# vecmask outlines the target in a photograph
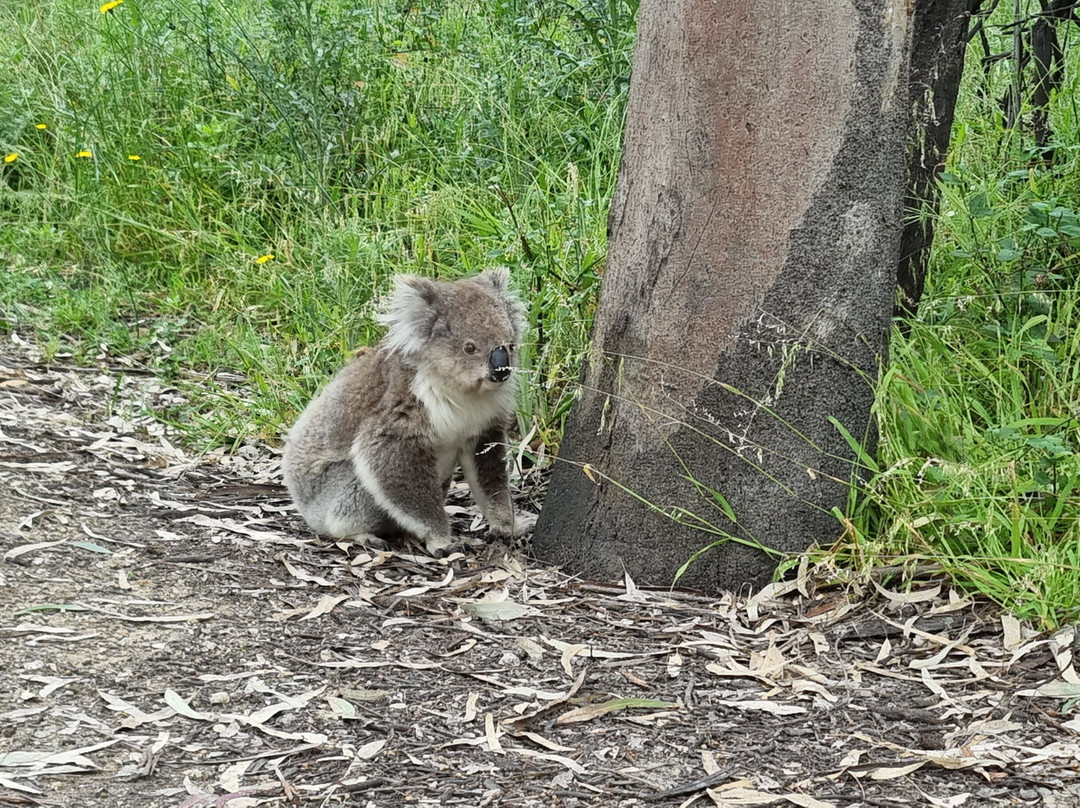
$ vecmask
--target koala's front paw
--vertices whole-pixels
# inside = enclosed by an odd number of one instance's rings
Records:
[[[535,526],[538,517],[530,513],[508,513],[495,518],[490,518],[489,523],[492,533],[504,537],[519,537],[532,532]]]
[[[448,535],[431,535],[425,541],[425,546],[428,554],[436,558],[440,558],[450,553],[456,546],[454,539]]]
[[[347,538],[357,542],[367,549],[377,551],[388,551],[391,545],[385,540],[370,533],[358,533],[349,535]]]
[[[538,520],[538,515],[527,512],[520,512],[515,515],[514,526],[514,536],[520,536],[532,533]]]

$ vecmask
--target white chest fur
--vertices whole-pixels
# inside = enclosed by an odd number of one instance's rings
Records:
[[[418,372],[412,383],[412,391],[425,408],[438,444],[449,449],[458,447],[506,418],[513,412],[516,389],[512,379],[493,389],[480,389],[474,392],[449,391],[442,385],[433,384],[431,379],[422,372]]]

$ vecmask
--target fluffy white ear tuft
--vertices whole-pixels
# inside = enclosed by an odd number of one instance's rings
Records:
[[[428,336],[432,322],[437,316],[436,304],[438,297],[438,288],[435,281],[414,275],[397,275],[394,280],[394,286],[385,303],[384,309],[377,317],[378,322],[387,327],[385,343],[390,350],[405,356],[421,351]]]
[[[511,286],[509,269],[505,267],[486,270],[476,277],[490,284],[497,294],[505,303],[515,331],[515,342],[519,342],[526,326],[526,308],[518,295]]]
[[[509,290],[510,274],[508,268],[504,267],[497,268],[489,269],[482,272],[477,276],[477,280],[481,280],[490,284],[498,293],[503,294]]]

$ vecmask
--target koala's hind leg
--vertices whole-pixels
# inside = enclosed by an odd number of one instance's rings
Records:
[[[504,536],[520,536],[532,530],[536,520],[531,514],[515,514],[509,490],[506,456],[506,433],[499,429],[491,429],[480,436],[476,443],[467,445],[462,451],[459,461],[475,502],[488,521],[492,532]]]
[[[318,473],[288,479],[289,487],[298,510],[316,533],[336,538],[353,538],[374,549],[385,549],[387,545],[375,534],[388,535],[399,531],[358,479],[353,466],[346,460],[325,465]]]
[[[446,491],[443,481],[439,478],[435,459],[428,450],[400,438],[389,437],[362,447],[355,447],[352,456],[354,472],[375,503],[398,527],[422,540],[429,554],[439,555],[449,550],[454,543],[444,506]]]

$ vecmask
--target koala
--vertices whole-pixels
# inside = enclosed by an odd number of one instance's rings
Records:
[[[506,464],[506,432],[517,404],[514,359],[524,327],[523,305],[509,287],[509,273],[503,268],[447,283],[410,275],[398,276],[380,321],[388,330],[379,345],[359,351],[304,411],[288,435],[283,460],[284,481],[304,521],[317,533],[337,538],[354,537],[379,546],[381,537],[408,533],[423,541],[428,552],[440,556],[454,545],[444,504],[453,473],[460,465],[474,499],[495,534],[510,536],[526,533],[536,524],[533,515],[515,514],[510,496]]]

